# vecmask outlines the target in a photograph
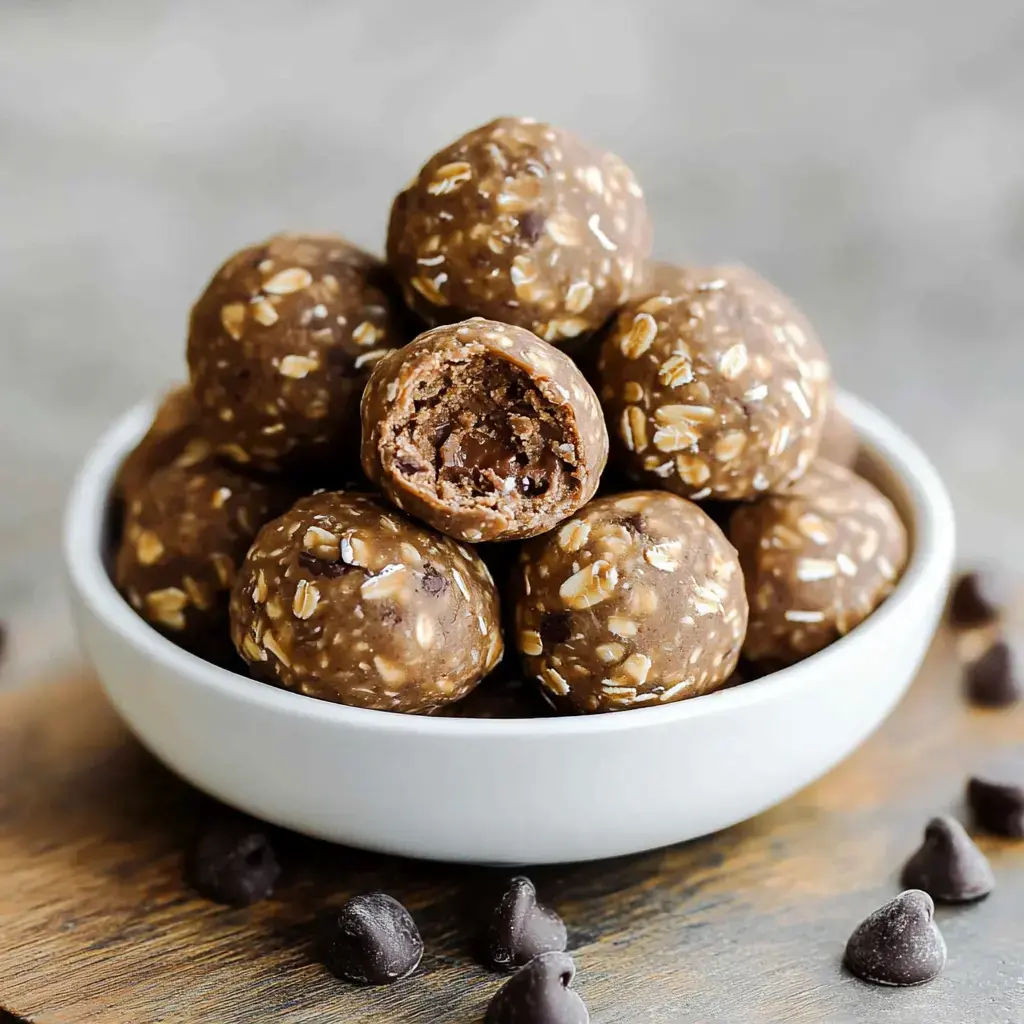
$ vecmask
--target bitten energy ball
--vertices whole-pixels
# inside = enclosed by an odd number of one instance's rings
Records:
[[[598,361],[597,386],[608,420],[614,464],[620,465],[633,479],[698,500],[707,497],[744,501],[801,477],[817,454],[828,404],[830,371],[825,353],[806,320],[780,292],[744,268],[680,268],[673,283],[659,270],[660,291],[627,304],[604,336]]]
[[[115,487],[118,494],[129,500],[150,478],[155,471],[180,459],[179,465],[194,465],[212,453],[212,446],[198,436],[198,408],[187,385],[174,388],[164,396],[155,414],[150,428],[136,447],[125,459],[118,474]]]
[[[499,660],[503,652],[497,593],[485,566],[475,554],[367,496],[328,491],[299,501],[288,513],[262,528],[244,562],[231,598],[231,637],[255,677],[314,697],[356,706],[402,712],[428,712],[463,697]]]
[[[218,271],[192,310],[187,353],[193,389],[200,408],[205,434],[216,442],[218,452],[240,463],[274,469],[337,463],[352,451],[357,437],[359,399],[373,365],[385,352],[403,343],[388,273],[382,262],[333,235],[282,234],[237,253]]]
[[[736,666],[747,621],[747,604],[737,555],[719,528],[694,504],[666,492],[637,492],[592,501],[554,532],[523,546],[515,609],[516,642],[526,670],[536,677],[560,704],[585,712],[610,711],[679,700],[714,690],[724,684]]]
[[[550,529],[594,496],[607,459],[608,437],[598,400],[574,362],[524,329],[478,318],[426,332],[402,350],[388,355],[376,366],[362,401],[363,468],[395,504],[449,535],[472,542],[532,537]]]
[[[501,118],[471,132],[432,157],[393,203],[388,236],[388,258],[410,306],[432,325],[479,315],[527,328],[548,342],[557,343],[597,329],[630,294],[632,284],[650,250],[651,228],[641,190],[628,167],[616,156],[590,147],[563,130],[525,118]]]
[[[865,619],[891,592],[907,560],[907,533],[893,505],[874,486],[845,469],[819,459],[803,478],[782,495],[771,495],[756,503],[737,508],[730,521],[729,535],[739,552],[750,605],[750,620],[743,652],[749,659],[782,665],[793,663],[827,646]]]
[[[261,525],[288,505],[289,496],[283,489],[253,479],[208,459],[193,465],[171,465],[158,470],[130,497],[115,566],[116,585],[140,615],[181,646],[203,656],[218,657],[226,647],[228,597],[236,571]]]

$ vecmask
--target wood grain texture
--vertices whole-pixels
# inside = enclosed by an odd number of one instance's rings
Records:
[[[477,1022],[500,979],[475,965],[471,955],[472,921],[497,873],[382,857],[286,835],[280,841],[287,873],[274,899],[245,911],[222,908],[196,898],[180,881],[180,852],[210,803],[153,761],[126,733],[89,678],[0,697],[0,1005],[31,1021],[53,1024],[304,1022]],[[964,775],[1023,750],[1024,708],[994,714],[963,706],[950,637],[939,636],[921,676],[896,713],[862,749],[823,780],[765,815],[714,836],[642,856],[530,871],[544,899],[563,913],[580,970],[577,979],[596,1024],[892,1022],[899,1024],[1020,1024],[1024,1019],[1024,843],[981,837],[999,880],[994,896],[975,906],[938,910],[951,956],[940,979],[918,990],[872,988],[842,973],[840,959],[847,936],[859,919],[898,891],[898,870],[932,813],[960,812]],[[390,988],[363,990],[338,982],[313,960],[310,927],[318,912],[356,892],[380,887],[408,903],[423,932],[427,951],[418,974]]]

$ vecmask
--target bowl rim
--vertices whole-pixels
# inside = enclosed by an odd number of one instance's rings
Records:
[[[168,671],[182,675],[229,698],[294,717],[314,719],[352,728],[387,733],[461,737],[566,737],[643,729],[781,699],[808,685],[813,685],[856,645],[871,645],[874,635],[924,591],[943,584],[953,560],[955,529],[951,500],[936,470],[915,442],[870,404],[848,393],[837,392],[838,408],[852,423],[864,447],[902,482],[911,514],[914,542],[908,566],[892,594],[875,612],[844,637],[801,662],[742,685],[659,706],[635,708],[619,713],[525,719],[486,719],[412,715],[353,707],[313,698],[252,680],[206,661],[174,645],[141,618],[115,588],[101,556],[106,511],[113,480],[124,456],[138,442],[151,420],[157,402],[147,399],[121,415],[93,445],[75,478],[68,497],[63,530],[64,561],[72,586],[89,611],[137,652]]]

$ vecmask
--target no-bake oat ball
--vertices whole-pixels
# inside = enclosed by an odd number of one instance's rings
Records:
[[[362,707],[401,712],[428,712],[461,698],[498,663],[503,651],[497,593],[485,565],[474,553],[373,498],[329,491],[299,501],[290,511],[261,529],[241,569],[231,599],[231,637],[254,677],[318,698]]]
[[[607,458],[608,438],[598,399],[574,363],[565,355],[522,328],[477,318],[433,329],[377,363],[362,402],[363,443],[362,459],[365,472],[398,506],[452,537],[471,542],[527,538],[549,530],[594,496]]]
[[[590,147],[566,131],[525,118],[501,118],[467,134],[429,159],[417,176],[394,200],[388,234],[388,259],[410,306],[430,324],[451,322],[477,315],[521,326],[556,344],[597,329],[628,296],[651,246],[651,227],[641,191],[628,167],[616,156]]]
[[[128,497],[124,523],[115,565],[115,583],[137,613],[186,650],[218,660],[227,648],[228,598],[236,573],[255,534],[266,521],[286,508],[292,496],[279,486],[256,480],[207,458],[193,462],[188,455],[156,471]]]
[[[161,400],[149,429],[137,446],[125,459],[116,479],[115,491],[127,501],[147,482],[155,471],[168,465],[180,458],[183,465],[196,464],[212,452],[210,444],[199,438],[198,409],[187,384],[171,389]]]
[[[376,360],[405,341],[388,271],[380,261],[334,235],[282,234],[236,253],[220,268],[192,310],[187,353],[193,390],[200,409],[204,433],[215,442],[218,453],[239,462],[271,470],[338,465],[358,447],[358,408],[362,390]]]
[[[824,350],[805,319],[786,297],[751,271],[737,267],[681,268],[673,281],[663,268],[658,273],[661,289],[626,305],[603,337],[595,380],[608,420],[614,462],[636,480],[696,499],[749,500],[801,477],[818,452],[829,397],[830,373]]]
[[[893,589],[907,560],[907,532],[891,502],[872,485],[846,469],[819,459],[803,478],[784,494],[773,495],[733,511],[728,534],[739,552],[750,606],[750,618],[743,654],[753,661],[777,667],[796,662],[826,647],[866,618]]]
[[[636,492],[593,500],[554,532],[523,545],[515,591],[515,640],[526,670],[538,679],[561,706],[585,712],[612,711],[679,700],[714,690],[728,681],[739,656],[747,620],[747,604],[737,554],[720,529],[695,504],[666,492]]]

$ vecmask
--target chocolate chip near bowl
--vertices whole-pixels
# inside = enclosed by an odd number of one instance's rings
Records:
[[[190,380],[160,406],[129,412],[93,450],[69,506],[66,547],[85,644],[115,705],[144,742],[181,774],[244,812],[318,836],[389,852],[489,864],[589,859],[643,850],[714,831],[768,808],[842,759],[882,720],[911,680],[936,623],[952,556],[952,517],[942,484],[915,445],[871,407],[834,389],[824,345],[794,303],[753,271],[736,267],[665,266],[643,273],[649,226],[640,188],[620,160],[529,120],[501,119],[431,159],[392,210],[387,264],[331,234],[283,233],[228,257],[194,306],[188,345]],[[857,473],[818,457],[828,418],[841,417],[859,442]],[[557,816],[547,813],[552,778],[584,778]],[[766,766],[752,779],[702,768],[736,761],[739,754]],[[643,797],[615,764],[645,763]],[[705,779],[681,794],[671,779]],[[103,565],[118,551],[114,581]]]

